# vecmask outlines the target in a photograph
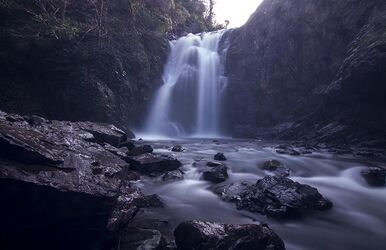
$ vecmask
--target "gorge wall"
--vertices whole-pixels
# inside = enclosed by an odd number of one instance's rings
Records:
[[[229,77],[228,102],[228,120],[231,132],[235,135],[245,137],[254,137],[263,135],[276,138],[291,139],[315,139],[328,141],[351,142],[384,138],[385,134],[386,115],[384,111],[386,104],[386,25],[386,2],[373,0],[369,1],[351,0],[343,1],[323,0],[265,0],[244,26],[230,32],[228,41],[230,45],[227,58],[226,73]]]
[[[112,123],[126,129],[133,116],[141,112],[143,105],[161,82],[162,70],[169,51],[168,40],[187,32],[197,33],[209,29],[204,17],[205,7],[201,2],[186,0],[87,0],[83,1],[71,0],[34,0],[28,1],[6,0],[0,2],[0,90],[0,109],[9,112],[40,115],[51,119],[72,120],[85,120]]]

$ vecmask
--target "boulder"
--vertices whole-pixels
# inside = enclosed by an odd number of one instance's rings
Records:
[[[166,172],[162,177],[162,180],[165,181],[177,181],[182,180],[184,179],[183,172],[181,170],[177,169],[178,170],[170,171]]]
[[[86,131],[92,134],[94,138],[89,141],[92,141],[101,144],[105,143],[109,143],[111,145],[115,147],[118,147],[121,143],[126,141],[127,140],[127,136],[125,132],[118,128],[113,125],[102,123],[80,122],[78,122],[77,125],[81,130]]]
[[[219,152],[214,155],[214,160],[221,161],[225,161],[227,160],[224,154],[224,153]]]
[[[138,146],[133,148],[129,151],[128,155],[133,156],[137,156],[142,154],[151,153],[153,152],[153,148],[149,145],[141,145],[143,146]]]
[[[370,167],[366,169],[361,171],[361,174],[365,179],[370,186],[385,186],[386,182],[386,169],[378,167]]]
[[[139,172],[149,175],[158,175],[168,171],[172,171],[178,169],[182,165],[180,161],[167,155],[158,155],[150,153],[146,153],[141,155],[130,157],[130,164],[131,168]]]
[[[184,148],[180,145],[176,145],[172,147],[171,151],[176,152],[183,152],[184,150]]]
[[[22,249],[27,246],[38,246],[42,249],[57,246],[61,249],[87,248],[102,244],[116,244],[111,242],[118,230],[126,225],[138,211],[137,200],[142,197],[141,192],[128,179],[128,164],[118,156],[110,151],[111,145],[106,148],[99,143],[107,141],[98,139],[103,138],[115,138],[119,141],[125,137],[121,132],[117,132],[113,126],[102,126],[104,131],[98,134],[114,135],[95,139],[93,134],[83,129],[84,124],[88,124],[88,128],[101,128],[99,124],[58,121],[49,121],[42,118],[26,119],[22,116],[7,114],[0,111],[0,200],[1,204],[0,211],[2,224],[0,230],[1,239],[0,248]],[[58,246],[59,241],[62,245]]]
[[[227,168],[225,164],[213,162],[209,162],[208,161],[207,166],[203,171],[203,179],[214,183],[220,183],[226,181],[228,177]]]
[[[266,225],[257,225],[253,224],[239,225],[222,224],[218,223],[193,220],[181,223],[175,230],[174,233],[175,239],[178,249],[250,249],[273,250],[283,250],[285,249],[283,241]]]
[[[290,169],[289,169],[283,165],[280,161],[276,160],[270,160],[265,162],[261,168],[274,174],[274,175],[288,177],[290,174]]]
[[[326,210],[332,207],[332,203],[321,195],[316,188],[296,182],[282,176],[267,176],[262,179],[258,180],[256,184],[250,184],[246,182],[231,184],[219,190],[218,191],[224,201],[236,203],[237,209],[243,209],[273,217],[285,219],[299,217],[309,212]]]

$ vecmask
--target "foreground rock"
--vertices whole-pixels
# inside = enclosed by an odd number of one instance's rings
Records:
[[[223,200],[236,203],[237,208],[259,213],[278,218],[290,218],[299,217],[307,213],[320,210],[326,210],[332,207],[332,203],[321,195],[318,190],[310,186],[298,183],[284,177],[272,176],[267,176],[262,179],[258,180],[255,185],[244,182],[232,184],[225,187],[218,192]]]
[[[385,169],[378,167],[371,167],[362,171],[361,170],[361,174],[365,179],[370,186],[385,186],[386,182],[386,169]]]
[[[277,176],[279,176],[288,177],[290,174],[290,169],[289,169],[283,165],[280,161],[274,160],[270,160],[265,162],[264,163],[262,167],[261,167],[262,169],[270,172]]]
[[[25,243],[29,246],[37,246],[41,249],[61,243],[60,247],[70,249],[75,247],[87,249],[93,246],[109,245],[116,232],[126,225],[135,215],[139,208],[137,202],[142,196],[141,192],[128,181],[128,164],[119,157],[108,150],[102,145],[116,145],[126,137],[124,133],[113,126],[104,124],[54,121],[8,114],[0,112],[0,195],[1,205],[0,212],[2,224],[0,228],[1,242],[0,246],[7,248],[18,249],[25,248]]]
[[[130,157],[129,162],[130,160],[131,167],[135,170],[145,174],[153,176],[154,175],[156,176],[168,171],[172,171],[178,169],[182,164],[178,160],[167,155],[158,155],[150,153],[146,153],[138,156]]]
[[[283,241],[266,225],[256,225],[252,224],[244,225],[231,225],[200,221],[195,220],[182,223],[175,229],[174,234],[176,243],[179,249],[250,249],[273,250],[280,250],[285,249]]]
[[[165,173],[162,177],[162,180],[165,181],[176,181],[183,180],[184,178],[184,173],[179,169],[171,171]]]
[[[226,181],[228,178],[227,168],[224,164],[216,162],[208,162],[206,167],[203,171],[203,179],[214,183],[220,183]]]
[[[136,146],[129,151],[128,154],[128,155],[133,156],[137,156],[142,154],[151,153],[153,152],[153,148],[149,145],[144,145],[140,146]]]

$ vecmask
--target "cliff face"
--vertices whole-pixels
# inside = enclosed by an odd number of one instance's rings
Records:
[[[0,2],[0,90],[0,108],[6,111],[24,114],[36,114],[50,118],[66,120],[85,120],[114,123],[126,129],[135,112],[140,112],[144,103],[156,87],[161,83],[160,76],[169,50],[168,39],[183,32],[197,32],[205,30],[203,14],[205,10],[204,5],[188,0],[116,0],[112,1],[100,0],[35,0],[29,1],[8,0]]]
[[[385,35],[386,5],[383,1],[371,1],[349,0],[345,1],[265,0],[244,26],[231,32],[229,36],[230,46],[227,59],[226,71],[229,78],[228,105],[230,128],[235,135],[242,136],[255,136],[259,134],[269,134],[276,137],[290,139],[297,139],[314,137],[328,139],[338,134],[351,142],[361,137],[368,139],[384,134],[385,114],[382,110],[386,107],[384,95],[385,91],[386,45]],[[362,133],[376,128],[378,133],[372,135]]]

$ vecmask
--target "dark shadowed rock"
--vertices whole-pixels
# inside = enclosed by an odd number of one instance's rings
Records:
[[[378,167],[371,167],[367,169],[361,171],[361,174],[365,179],[369,185],[374,186],[385,186],[386,180],[386,169],[385,169]]]
[[[171,151],[176,152],[183,152],[184,150],[184,148],[180,145],[176,145],[172,147]]]
[[[124,142],[119,145],[119,148],[123,148],[123,147],[128,149],[129,151],[133,149],[134,147],[135,149],[135,144],[131,141],[127,140],[129,141],[126,141]]]
[[[224,153],[219,152],[215,154],[214,159],[215,160],[222,161],[226,161],[227,160],[224,154]]]
[[[180,170],[179,169],[175,170],[166,172],[162,177],[162,180],[165,181],[177,181],[182,180],[184,179],[183,172]]]
[[[174,233],[176,243],[179,249],[250,249],[273,250],[283,250],[285,249],[283,241],[266,225],[256,225],[252,224],[242,225],[236,225],[222,224],[195,220],[181,223],[175,230]]]
[[[275,175],[279,176],[288,177],[290,174],[290,169],[289,169],[283,165],[280,161],[276,160],[270,160],[265,162],[261,168],[274,174]]]
[[[164,208],[165,206],[164,202],[162,200],[157,194],[153,194],[153,195],[144,196],[143,198],[139,199],[138,200],[138,206],[142,208]]]
[[[17,248],[27,242],[31,245],[38,245],[44,248],[56,242],[61,242],[66,239],[61,247],[70,249],[75,246],[86,249],[91,244],[104,244],[112,239],[116,231],[125,226],[137,212],[139,208],[136,201],[142,197],[141,192],[128,181],[128,164],[113,152],[110,144],[103,145],[91,141],[96,140],[93,134],[83,129],[85,123],[40,120],[36,118],[33,122],[17,115],[6,114],[1,111],[0,116],[0,195],[2,222],[0,229],[1,240],[0,247],[9,244]],[[119,140],[125,136],[113,127],[102,125],[103,131],[95,128],[101,128],[99,124],[87,123],[89,127],[99,130],[98,134],[109,135],[99,137],[98,142],[107,141],[113,138]]]
[[[178,161],[178,160],[167,155],[158,155],[150,153],[148,153],[137,156],[130,157],[130,161],[131,167],[135,170],[148,175],[158,175],[164,172],[168,171],[172,171],[177,169],[181,166],[181,162]]]
[[[321,195],[318,190],[310,186],[298,183],[284,177],[272,176],[268,176],[258,180],[255,185],[244,182],[228,185],[219,192],[223,200],[236,203],[237,209],[245,209],[252,212],[256,212],[270,216],[280,218],[290,218],[302,216],[303,214],[319,210],[325,210],[332,207],[332,203]]]
[[[120,239],[119,249],[124,249],[153,250],[164,249],[166,242],[162,235],[158,230],[140,228],[130,227],[123,231],[121,241]]]
[[[114,126],[109,124],[99,123],[84,122],[80,122],[76,124],[80,127],[79,128],[90,133],[94,136],[94,139],[89,140],[100,144],[105,143],[107,143],[115,147],[118,147],[122,142],[126,141],[127,137],[126,133],[123,131]]]
[[[216,162],[209,162],[208,161],[207,166],[203,171],[203,179],[214,183],[220,183],[226,181],[228,177],[227,168],[224,164]]]
[[[296,150],[292,147],[290,146],[280,145],[276,147],[276,153],[281,154],[285,154],[289,155],[298,156],[300,155],[300,152]]]
[[[133,156],[137,156],[142,154],[151,153],[153,152],[153,148],[149,145],[141,145],[143,146],[139,146],[132,148],[128,154],[128,155]]]

